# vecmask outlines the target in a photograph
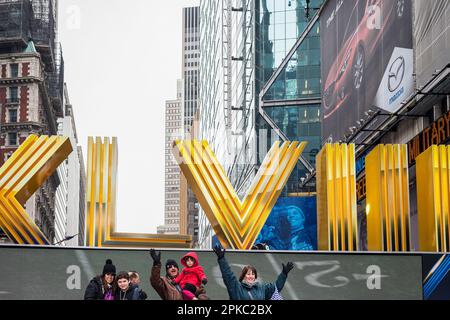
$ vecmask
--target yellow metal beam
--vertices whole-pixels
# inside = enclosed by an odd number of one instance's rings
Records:
[[[407,145],[379,145],[366,156],[366,178],[368,182],[366,186],[367,192],[366,204],[367,226],[367,240],[368,250],[373,251],[411,251],[410,226],[409,190],[408,157]]]
[[[57,168],[69,155],[73,151],[69,138],[53,136],[53,137],[30,135],[5,163],[0,169],[0,226],[10,239],[17,244],[23,244],[46,245],[50,244],[48,240],[27,213],[23,206],[25,203],[36,191],[54,172]]]
[[[326,144],[317,157],[317,210],[318,244],[319,250],[340,251],[359,251],[359,240],[357,221],[356,194],[355,165],[355,146],[352,144],[348,145],[344,144]]]
[[[420,251],[435,252],[446,252],[450,251],[450,235],[449,231],[450,217],[449,211],[450,203],[450,197],[449,193],[450,187],[450,146],[439,146],[433,145],[423,153],[417,157],[416,161],[417,191],[418,214],[419,236],[419,247]]]
[[[235,192],[224,170],[206,141],[175,141],[176,150],[175,154],[181,169],[211,224],[218,238],[224,247],[239,249],[250,249],[258,236],[306,145],[306,143],[293,142],[281,144],[275,143],[263,162],[245,198],[241,201]]]

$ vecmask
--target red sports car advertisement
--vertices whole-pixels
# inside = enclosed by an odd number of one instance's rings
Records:
[[[375,111],[381,109],[384,114],[396,112],[405,100],[410,97],[414,89],[414,83],[412,27],[412,8],[411,0],[358,0],[354,1],[334,0],[329,0],[321,16],[321,47],[326,49],[322,50],[321,57],[322,65],[323,113],[322,131],[324,140],[337,142],[351,132],[351,127],[357,127],[357,120],[368,118],[364,115],[369,109]]]

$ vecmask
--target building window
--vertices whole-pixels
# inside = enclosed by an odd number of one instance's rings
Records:
[[[12,123],[16,123],[17,121],[17,109],[10,109],[8,110],[9,118],[9,122]]]
[[[11,77],[13,78],[17,78],[19,73],[19,68],[18,64],[12,64],[10,65]]]
[[[13,132],[14,133],[9,132],[11,133],[8,133],[8,145],[10,146],[14,146],[18,145],[17,137],[17,133]]]
[[[18,102],[18,87],[10,87],[9,90],[10,91],[9,100],[10,103],[14,103]]]

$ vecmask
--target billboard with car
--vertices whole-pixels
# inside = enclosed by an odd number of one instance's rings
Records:
[[[368,117],[364,115],[369,109],[374,111],[381,110],[383,114],[395,113],[401,106],[403,102],[413,94],[414,87],[413,68],[414,64],[412,40],[412,11],[411,0],[359,0],[355,1],[329,0],[326,5],[321,15],[322,79],[323,95],[322,99],[323,133],[323,138],[329,141],[338,141],[351,132],[350,128],[359,126],[357,122]]]

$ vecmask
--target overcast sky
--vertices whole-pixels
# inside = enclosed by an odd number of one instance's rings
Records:
[[[156,233],[156,226],[164,223],[164,116],[165,100],[176,99],[176,84],[181,75],[182,7],[199,5],[199,0],[168,0],[160,1],[138,0],[59,0],[59,39],[62,44],[65,62],[65,78],[74,110],[78,136],[86,160],[88,136],[117,136],[119,146],[118,231]]]

